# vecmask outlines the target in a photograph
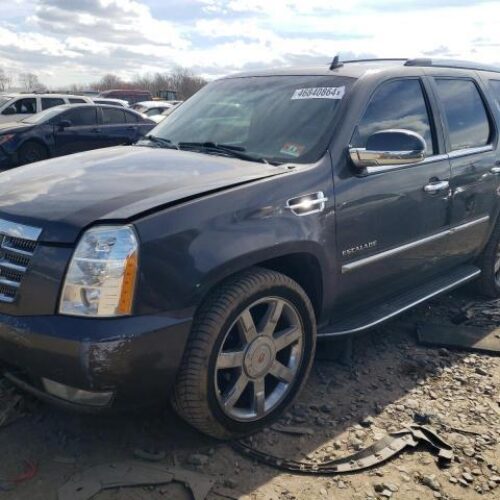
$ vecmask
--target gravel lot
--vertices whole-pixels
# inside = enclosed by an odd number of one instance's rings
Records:
[[[284,417],[279,423],[304,427],[304,435],[290,435],[271,429],[254,437],[253,445],[272,454],[300,460],[323,460],[328,457],[340,457],[366,446],[389,431],[398,430],[413,421],[415,413],[430,420],[432,425],[455,449],[455,460],[447,469],[438,468],[435,456],[423,448],[407,452],[372,470],[343,476],[314,476],[285,474],[251,461],[235,453],[230,447],[196,433],[169,411],[98,417],[69,414],[39,403],[27,396],[22,400],[27,415],[0,429],[0,478],[13,478],[22,470],[24,459],[39,465],[36,477],[16,485],[3,481],[0,487],[13,489],[0,493],[5,499],[48,500],[57,498],[57,490],[71,476],[96,464],[134,459],[134,450],[164,454],[160,464],[181,466],[213,478],[216,484],[207,498],[293,499],[453,499],[498,498],[500,477],[500,408],[500,358],[491,356],[416,345],[414,322],[429,319],[452,325],[456,323],[498,326],[500,322],[500,302],[482,303],[463,292],[439,299],[355,340],[353,364],[343,365],[330,361],[317,361],[309,382],[296,405]],[[131,488],[101,492],[96,499],[187,499],[191,496],[178,482],[154,488]],[[13,396],[4,388],[0,403]],[[459,310],[467,304],[468,313]]]

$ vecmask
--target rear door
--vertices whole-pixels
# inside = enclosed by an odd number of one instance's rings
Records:
[[[127,123],[125,112],[123,109],[116,107],[102,107],[102,134],[101,138],[102,142],[102,147],[130,144],[134,141],[137,134],[137,124]]]
[[[450,164],[442,149],[441,128],[436,128],[435,116],[431,109],[426,80],[416,77],[394,79],[381,83],[372,94],[363,114],[359,118],[351,140],[352,147],[365,147],[368,137],[377,131],[391,129],[405,129],[419,133],[427,141],[426,160],[417,164],[380,167],[364,174],[350,164],[335,178],[337,235],[337,259],[340,264],[340,279],[343,301],[358,304],[400,291],[411,289],[444,271],[449,265],[448,260],[449,196]]]
[[[66,103],[63,98],[53,97],[42,97],[41,100],[41,106],[42,110],[45,110],[50,108],[53,107],[66,104]]]
[[[135,113],[129,111],[125,111],[126,120],[131,132],[132,130],[134,135],[132,143],[134,142],[142,137],[148,133],[157,124],[148,122],[143,119]]]
[[[498,134],[493,115],[493,110],[486,98],[480,81],[472,78],[440,77],[433,78],[446,132],[446,143],[451,165],[451,227],[450,250],[456,264],[469,260],[482,249],[489,234],[494,217],[497,212],[499,180],[497,146]]]
[[[53,120],[55,151],[57,156],[94,149],[101,147],[101,133],[97,118],[97,108],[92,106],[85,106],[72,109],[61,114]],[[71,125],[63,128],[58,124],[64,121],[69,121]]]

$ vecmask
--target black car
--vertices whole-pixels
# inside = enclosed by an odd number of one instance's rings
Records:
[[[19,122],[0,124],[0,168],[8,168],[49,158],[84,151],[117,145],[134,143],[152,129],[156,123],[131,110],[119,109],[115,106],[86,104],[78,105],[73,104],[54,107],[34,115]]]
[[[482,294],[500,298],[500,69],[461,62],[422,60],[334,62],[328,67],[271,71],[227,77],[206,86],[135,146],[111,148],[53,160],[0,174],[0,355],[7,376],[19,386],[47,400],[72,407],[98,410],[171,398],[179,414],[199,430],[222,439],[251,433],[277,418],[293,400],[307,378],[317,342],[364,331],[436,295],[473,280]]]

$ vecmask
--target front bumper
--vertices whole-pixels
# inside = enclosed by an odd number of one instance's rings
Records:
[[[179,367],[191,326],[191,319],[160,314],[111,319],[93,319],[62,316],[16,316],[0,315],[0,361],[7,372],[13,375],[12,381],[21,381],[24,389],[32,388],[34,393],[43,397],[43,378],[86,391],[113,392],[112,407],[128,407],[149,404],[166,399]],[[57,398],[46,396],[52,401]],[[67,407],[67,402],[60,400]]]

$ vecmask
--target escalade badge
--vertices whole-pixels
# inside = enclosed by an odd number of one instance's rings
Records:
[[[360,244],[348,249],[343,250],[342,252],[342,256],[346,257],[354,255],[364,251],[370,249],[377,247],[378,242],[375,240],[373,241],[372,241]]]

